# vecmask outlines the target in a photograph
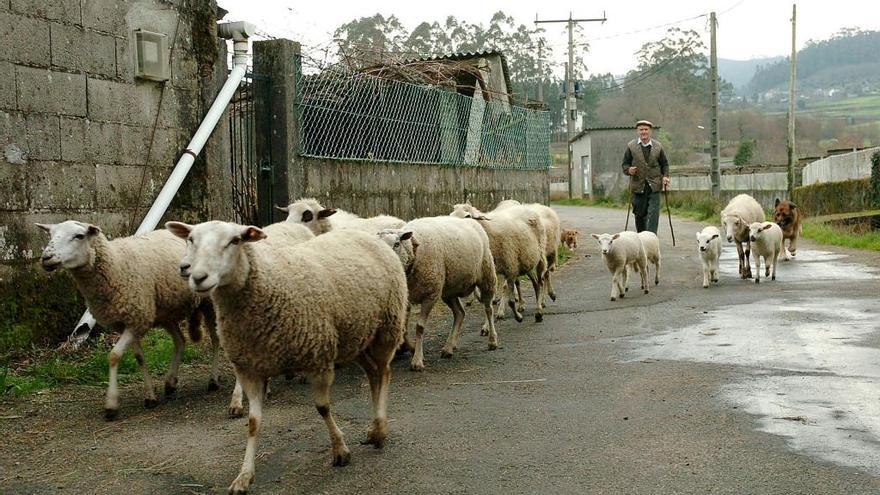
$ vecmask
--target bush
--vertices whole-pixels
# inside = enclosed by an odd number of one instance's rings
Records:
[[[816,216],[863,211],[871,209],[871,178],[865,178],[836,182],[820,183],[794,188],[793,200],[805,215]]]

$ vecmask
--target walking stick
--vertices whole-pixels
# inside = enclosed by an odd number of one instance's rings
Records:
[[[630,213],[632,209],[633,190],[632,181],[632,176],[630,179],[629,189],[630,195],[629,193],[628,209],[626,219],[625,227],[624,231],[628,231],[628,225],[630,217]]]
[[[668,195],[668,188],[664,185],[664,196],[666,204],[668,218],[671,236],[672,238],[673,247],[675,247],[675,239],[673,227],[671,217],[671,211],[669,206]]]

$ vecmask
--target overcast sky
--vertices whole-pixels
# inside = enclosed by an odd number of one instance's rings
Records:
[[[471,0],[447,0],[435,2],[418,2],[411,0],[352,1],[218,0],[219,5],[231,12],[225,20],[245,20],[256,24],[261,31],[276,37],[284,37],[302,42],[306,47],[325,45],[332,40],[332,32],[338,26],[353,19],[379,13],[385,16],[396,15],[409,30],[422,22],[443,21],[449,14],[465,21],[487,25],[493,13],[500,10],[531,27],[537,13],[541,19],[567,18],[570,10],[574,18],[596,18],[606,14],[606,23],[584,23],[585,32],[580,41],[589,41],[591,48],[585,59],[591,73],[622,74],[636,65],[635,53],[644,42],[660,39],[668,26],[658,27],[715,10],[719,15],[718,54],[721,58],[743,60],[763,56],[786,55],[790,50],[791,1],[780,0],[671,0],[664,2],[636,2],[608,1],[580,2],[549,0],[534,2],[479,2]],[[845,26],[872,30],[880,29],[880,2],[864,0],[802,0],[797,2],[797,42],[799,49],[808,40],[825,39]],[[544,24],[549,44],[553,45],[555,57],[561,60],[565,57],[567,38],[563,24]],[[703,34],[705,43],[709,46],[707,17],[702,17],[677,24],[681,28],[694,29]]]

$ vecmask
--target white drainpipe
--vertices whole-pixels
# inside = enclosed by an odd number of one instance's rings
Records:
[[[247,66],[248,38],[255,33],[255,26],[246,22],[233,22],[218,25],[218,36],[225,39],[233,39],[233,67],[227,79],[190,142],[186,148],[153,204],[136,231],[135,235],[143,234],[154,230],[170,204],[190,170],[192,165],[223,114],[246,72]],[[68,340],[75,349],[87,339],[96,322],[91,313],[87,310],[77,324]]]

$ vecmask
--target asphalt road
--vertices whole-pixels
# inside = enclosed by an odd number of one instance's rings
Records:
[[[672,247],[665,218],[660,231],[663,266],[660,285],[642,295],[633,276],[626,299],[609,302],[610,279],[590,232],[617,232],[623,225],[623,211],[559,206],[564,225],[582,231],[579,253],[555,275],[559,300],[549,303],[543,323],[534,323],[530,297],[524,324],[507,319],[497,324],[501,348],[491,353],[479,333],[481,311],[470,307],[459,349],[451,360],[438,357],[452,317],[445,309],[436,312],[426,349],[426,372],[410,372],[407,359],[395,361],[389,407],[391,437],[383,451],[360,445],[369,421],[368,386],[359,368],[340,368],[333,394],[334,411],[353,453],[350,466],[331,468],[328,435],[304,385],[278,382],[265,410],[252,493],[473,494],[591,493],[626,494],[691,493],[772,494],[879,493],[880,489],[880,344],[877,299],[880,294],[880,255],[803,243],[797,260],[780,265],[777,280],[757,284],[737,278],[735,251],[727,245],[720,284],[704,290],[694,235],[700,224],[676,220],[677,247]],[[179,397],[148,411],[139,406],[139,383],[124,387],[119,421],[108,423],[101,418],[102,390],[75,386],[0,405],[0,493],[223,493],[237,473],[245,447],[246,419],[229,420],[224,417],[228,391],[207,393],[207,368],[193,365],[182,372]]]

